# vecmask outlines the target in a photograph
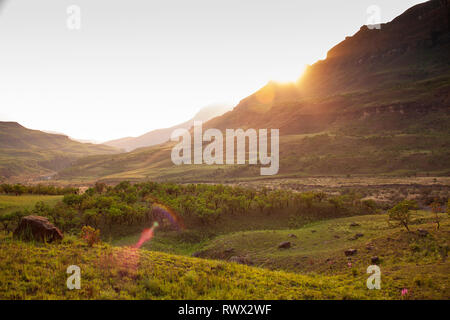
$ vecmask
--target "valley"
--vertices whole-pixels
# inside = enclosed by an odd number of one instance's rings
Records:
[[[122,183],[112,187],[98,184],[81,195],[68,194],[62,198],[43,198],[44,203],[29,206],[31,196],[1,196],[0,203],[3,207],[14,198],[16,203],[23,201],[26,213],[46,216],[65,232],[65,236],[61,243],[28,243],[16,240],[8,230],[14,230],[15,216],[9,216],[11,223],[0,235],[2,277],[0,283],[0,297],[10,299],[81,299],[299,299],[448,299],[450,295],[448,284],[449,261],[448,252],[450,219],[448,213],[442,212],[435,214],[425,205],[427,198],[417,198],[422,209],[411,212],[410,232],[389,221],[389,210],[382,209],[383,204],[362,200],[361,196],[341,189],[340,195],[333,196],[318,192],[298,192],[213,185],[184,185],[145,183],[134,185]],[[63,290],[66,264],[77,264],[82,268],[84,283],[82,290],[71,292]],[[380,266],[382,283],[380,291],[366,289],[367,267],[373,264]],[[78,236],[82,225],[90,225],[101,230],[102,241],[90,245]],[[154,234],[140,249],[135,248],[142,230],[150,226],[155,219],[159,225]],[[55,277],[46,277],[46,270],[53,270]],[[404,288],[408,289],[408,297],[400,294]],[[15,289],[8,287],[7,283],[15,283]],[[435,228],[437,219],[440,223],[439,229]]]

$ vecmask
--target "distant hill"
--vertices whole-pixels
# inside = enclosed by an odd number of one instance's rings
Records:
[[[0,122],[0,180],[10,179],[16,177],[25,177],[48,176],[68,166],[77,159],[87,155],[102,154],[111,154],[119,152],[119,150],[110,146],[82,143],[72,140],[64,135],[47,133],[37,130],[28,129],[16,122]]]
[[[217,128],[223,130],[227,128],[280,128],[280,176],[305,175],[384,174],[414,175],[429,174],[450,175],[450,1],[433,0],[412,7],[389,23],[382,24],[380,29],[374,29],[364,26],[354,35],[347,38],[329,51],[326,59],[309,66],[305,73],[297,83],[283,84],[272,82],[243,100],[231,111],[204,124],[204,128]],[[124,179],[164,179],[194,181],[217,181],[231,178],[236,179],[259,176],[259,170],[253,166],[174,166],[170,161],[171,143],[111,157],[93,157],[82,159],[70,168],[61,172],[59,176],[66,179],[101,179],[109,181]]]
[[[193,118],[185,122],[169,128],[153,130],[138,137],[128,137],[110,141],[104,142],[104,144],[110,146],[122,149],[128,152],[138,148],[151,146],[163,143],[168,141],[172,132],[176,129],[181,128],[190,129],[193,125],[194,121],[201,121],[205,122],[215,117],[222,115],[226,112],[231,110],[231,107],[220,105],[211,105],[201,109]]]

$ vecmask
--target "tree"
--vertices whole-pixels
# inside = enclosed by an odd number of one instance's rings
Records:
[[[97,193],[101,193],[99,194],[103,193],[106,188],[106,184],[101,182],[97,181],[94,186],[94,188],[96,192]]]
[[[411,210],[413,210],[417,209],[417,205],[415,201],[407,200],[403,200],[397,204],[392,208],[388,211],[389,215],[389,222],[393,221],[399,223],[397,224],[402,225],[408,230],[406,231],[410,231],[408,225],[410,224],[411,220]]]
[[[14,218],[13,216],[14,215],[10,213],[6,213],[8,214],[0,215],[0,223],[2,224],[4,232],[8,232],[8,228],[11,223],[12,223]]]
[[[435,223],[437,224],[437,228],[439,231],[440,225],[440,221],[438,213],[442,211],[441,204],[439,203],[437,198],[435,198],[434,202],[430,205],[435,218]]]
[[[15,184],[17,185],[14,185],[13,190],[14,188],[14,194],[15,192],[16,196],[19,196],[25,193],[26,191],[26,190],[25,186],[19,184]]]

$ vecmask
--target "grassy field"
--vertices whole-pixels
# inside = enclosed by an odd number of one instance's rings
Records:
[[[192,258],[129,248],[115,248],[105,245],[98,245],[90,248],[76,240],[66,239],[62,244],[44,245],[17,242],[3,236],[0,240],[0,299],[377,299],[387,297],[388,292],[366,289],[364,281],[357,281],[353,276],[316,277],[270,270],[229,263]],[[66,268],[70,265],[78,265],[82,271],[81,289],[69,291],[66,287]]]
[[[168,229],[156,229],[155,237],[138,250],[130,247],[138,241],[142,229],[138,226],[118,226],[120,232],[112,233],[101,243],[90,247],[78,238],[78,233],[67,233],[62,243],[46,244],[14,240],[10,232],[0,232],[0,299],[450,299],[450,263],[447,259],[450,240],[450,218],[448,214],[439,213],[440,229],[436,228],[435,217],[429,210],[413,211],[410,232],[388,224],[387,214],[360,215],[303,223],[290,228],[289,216],[280,211],[275,214],[254,216],[249,212],[224,219],[221,223],[206,230],[188,229],[181,232]],[[9,196],[1,195],[0,199],[1,209],[0,214],[21,208],[32,208],[36,202],[43,201],[53,207],[63,196],[41,196],[33,195]],[[368,267],[376,255],[381,271],[381,290],[367,290]],[[68,265],[79,265],[82,271],[82,290],[66,289],[67,269]],[[348,249],[357,249],[357,254],[348,257],[343,253]],[[286,241],[291,243],[291,248],[279,249],[279,244]],[[419,236],[418,229],[429,231],[426,236]],[[408,296],[401,297],[401,290],[408,288]],[[234,263],[237,257],[242,263]]]
[[[314,277],[337,276],[363,283],[367,277],[366,270],[373,256],[379,256],[382,274],[383,294],[393,299],[403,288],[409,288],[410,298],[419,299],[450,299],[450,284],[448,277],[450,270],[450,262],[446,261],[450,240],[450,220],[447,214],[440,214],[441,228],[436,231],[432,213],[418,210],[414,215],[411,234],[398,227],[388,226],[387,215],[383,214],[334,219],[312,223],[298,229],[286,230],[269,230],[236,232],[220,236],[208,241],[188,244],[166,234],[157,234],[153,240],[143,246],[147,249],[189,255],[195,252],[200,257],[217,260],[229,261],[231,257],[242,257],[249,265],[271,270],[280,270],[293,273],[310,275]],[[130,245],[137,241],[138,235],[125,237],[113,243],[116,245]],[[345,256],[344,251],[351,248],[357,249],[359,253],[349,258]],[[278,244],[289,240],[293,246],[288,249],[279,249]],[[418,228],[427,230],[431,233],[426,237],[420,237],[417,233]],[[358,232],[363,235],[355,240],[353,239]],[[360,224],[352,228],[351,223]]]
[[[30,209],[34,207],[37,202],[42,201],[50,205],[54,205],[63,198],[63,196],[43,195],[23,195],[19,196],[9,195],[0,195],[0,215],[2,214],[11,212],[17,210]]]

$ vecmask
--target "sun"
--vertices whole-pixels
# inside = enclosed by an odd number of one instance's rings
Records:
[[[284,83],[295,82],[302,76],[305,71],[307,67],[307,65],[306,64],[299,67],[289,68],[284,68],[274,71],[271,80],[272,80],[279,83]]]

